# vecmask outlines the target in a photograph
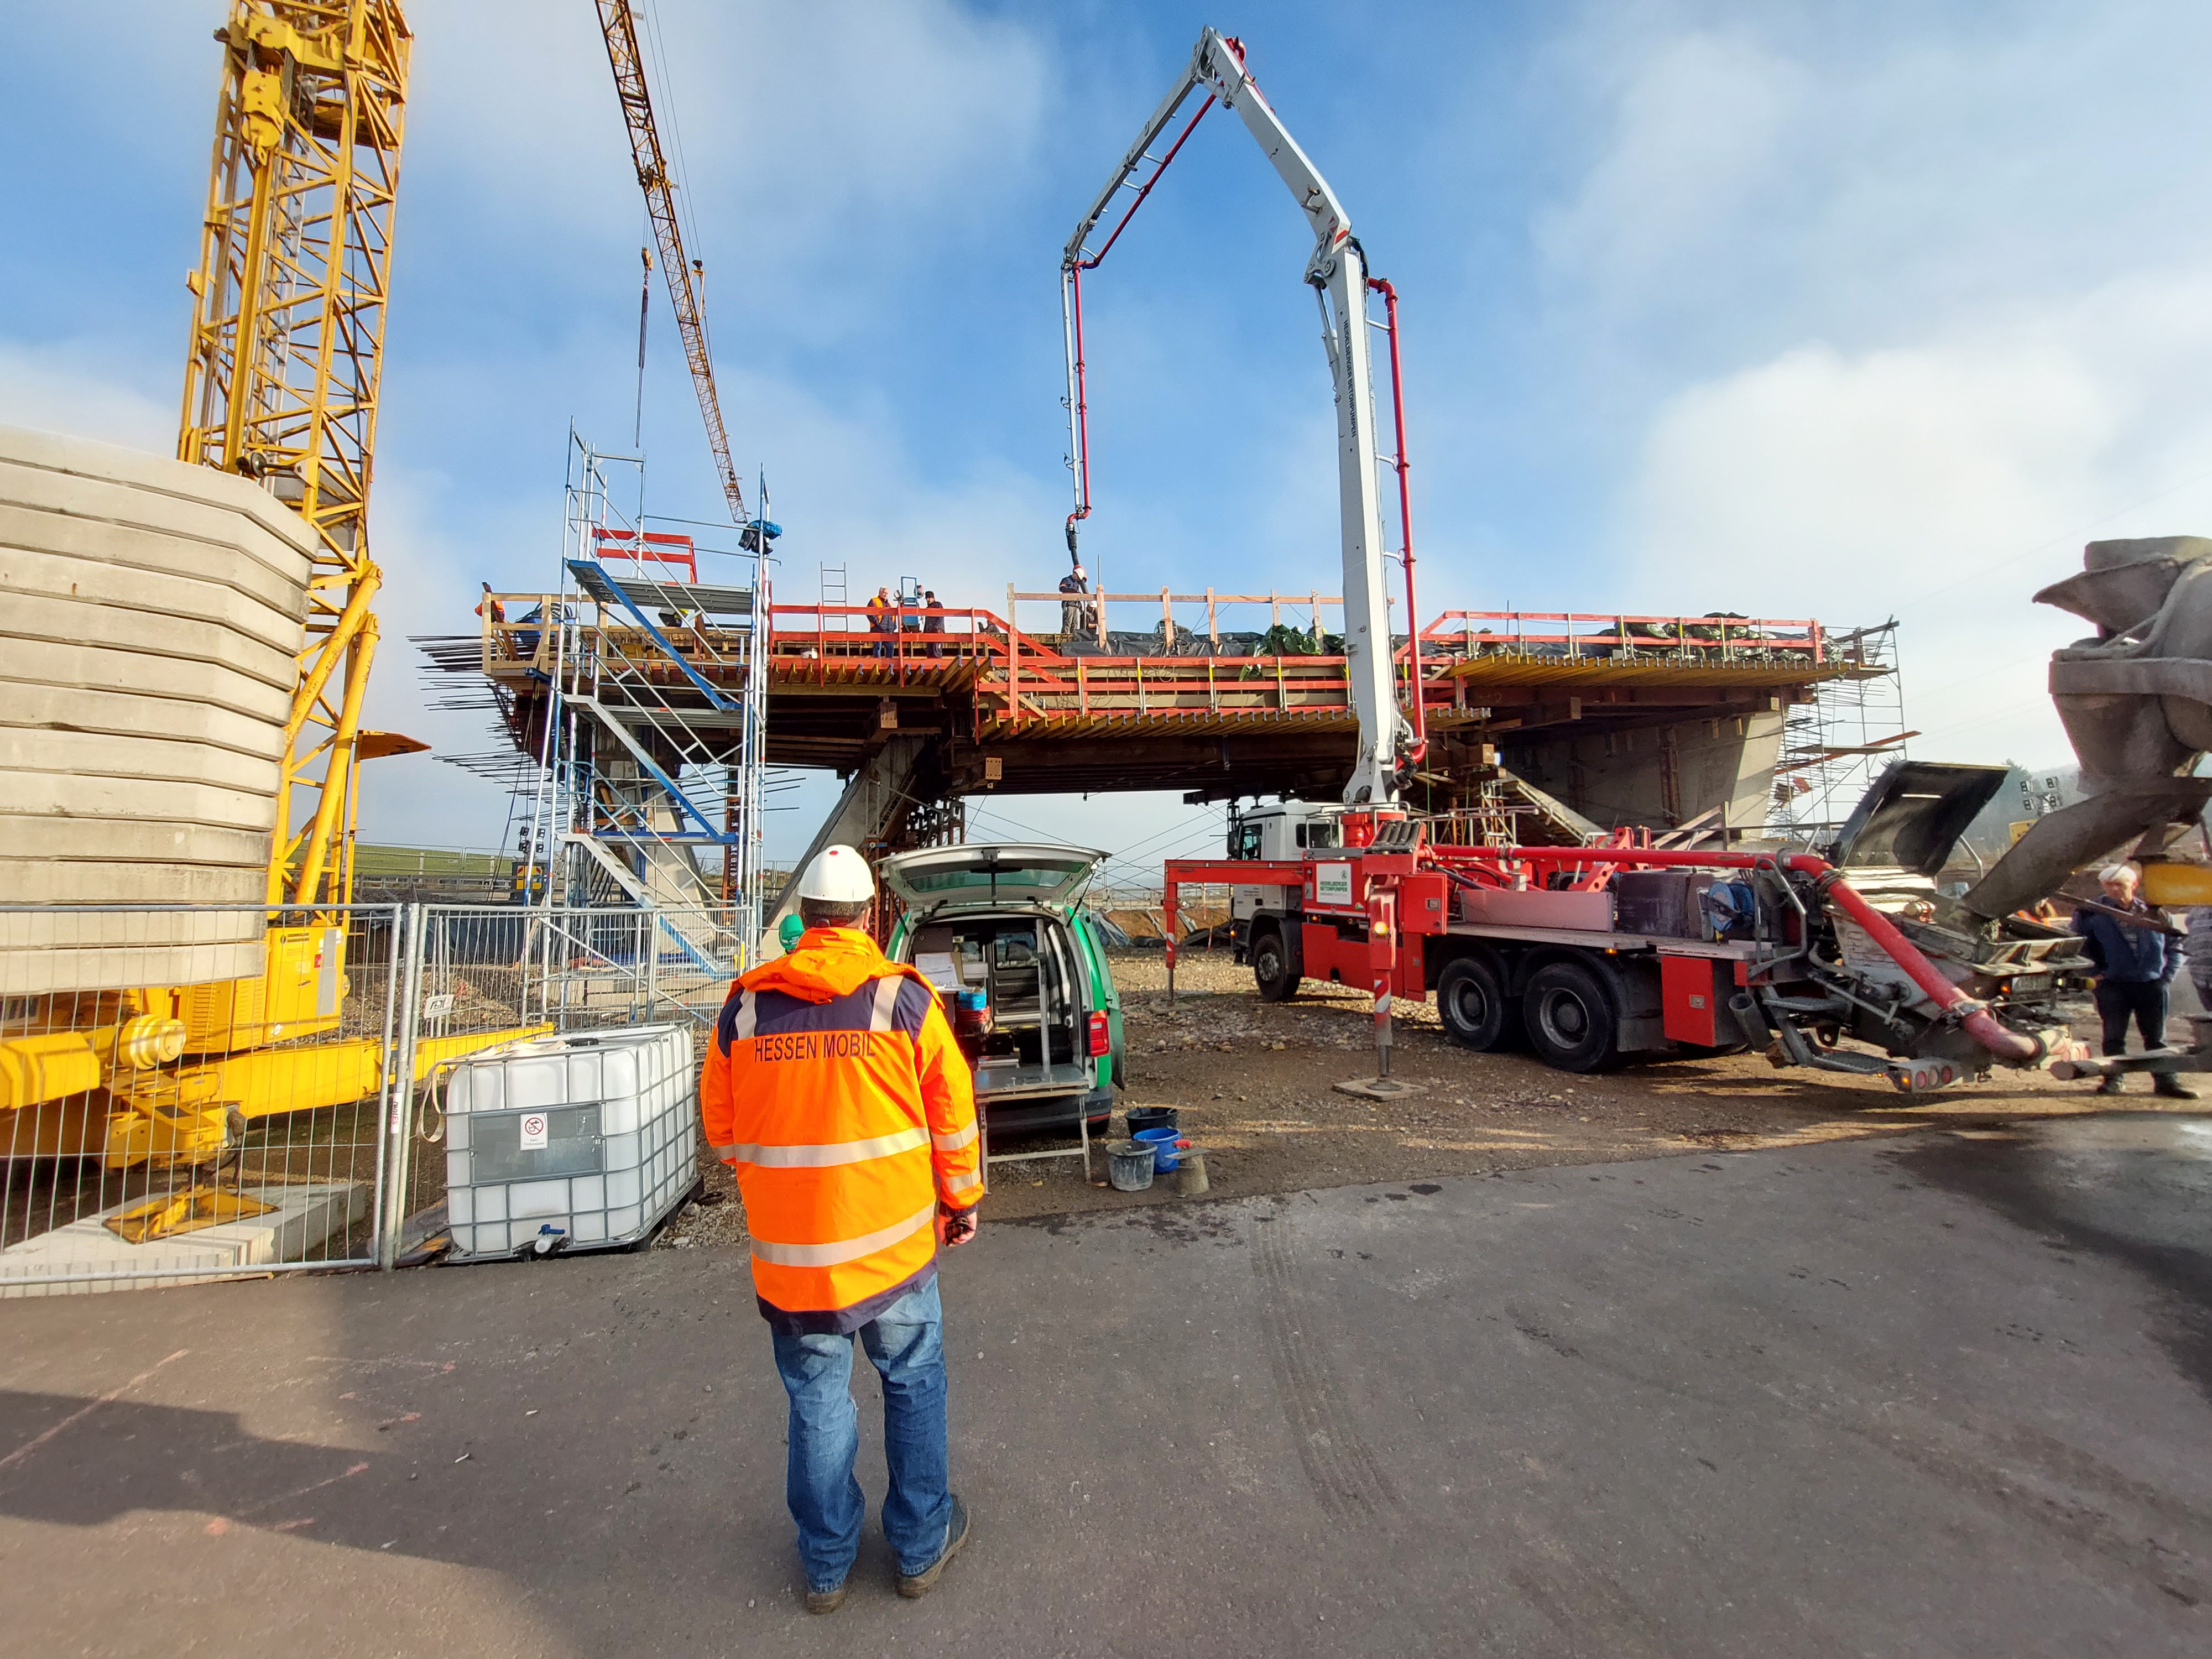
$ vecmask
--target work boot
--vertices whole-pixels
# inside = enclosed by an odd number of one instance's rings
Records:
[[[2124,1075],[2118,1073],[2105,1076],[2096,1092],[2100,1095],[2118,1095],[2124,1092]]]
[[[2172,1074],[2161,1073],[2154,1074],[2154,1093],[2161,1097],[2185,1100],[2195,1100],[2198,1098],[2197,1092],[2186,1087]]]
[[[848,1581],[825,1590],[817,1590],[810,1587],[805,1596],[806,1610],[812,1614],[830,1614],[841,1607],[848,1594]]]
[[[935,1561],[920,1573],[910,1575],[902,1573],[898,1577],[897,1591],[902,1597],[916,1600],[931,1589],[954,1555],[963,1547],[969,1532],[969,1517],[963,1501],[956,1494],[951,1499],[952,1511],[944,1547]]]

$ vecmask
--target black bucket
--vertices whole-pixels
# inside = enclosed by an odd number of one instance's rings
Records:
[[[1164,1106],[1133,1106],[1127,1109],[1126,1114],[1127,1134],[1133,1139],[1146,1129],[1178,1129],[1178,1109]]]

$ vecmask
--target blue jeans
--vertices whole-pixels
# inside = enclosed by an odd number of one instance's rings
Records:
[[[883,1508],[883,1528],[902,1573],[919,1573],[936,1560],[945,1544],[952,1511],[948,1486],[947,1385],[941,1338],[941,1303],[935,1277],[902,1297],[856,1333],[882,1381],[889,1489]],[[793,1334],[773,1333],[776,1364],[790,1400],[787,1499],[798,1528],[799,1553],[810,1589],[826,1590],[842,1583],[855,1558],[867,1500],[853,1473],[859,1442],[857,1410],[849,1389],[854,1334]]]

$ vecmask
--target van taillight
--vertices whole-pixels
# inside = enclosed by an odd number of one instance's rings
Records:
[[[1110,1041],[1108,1016],[1102,1012],[1093,1012],[1089,1016],[1088,1032],[1088,1052],[1091,1057],[1103,1056],[1109,1052]]]

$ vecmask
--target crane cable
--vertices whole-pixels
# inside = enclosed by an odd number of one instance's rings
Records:
[[[740,482],[734,468],[714,381],[698,285],[703,285],[703,265],[686,258],[673,186],[655,125],[634,14],[629,0],[595,0],[637,173],[660,253],[660,260],[723,492],[735,523],[749,523]]]

